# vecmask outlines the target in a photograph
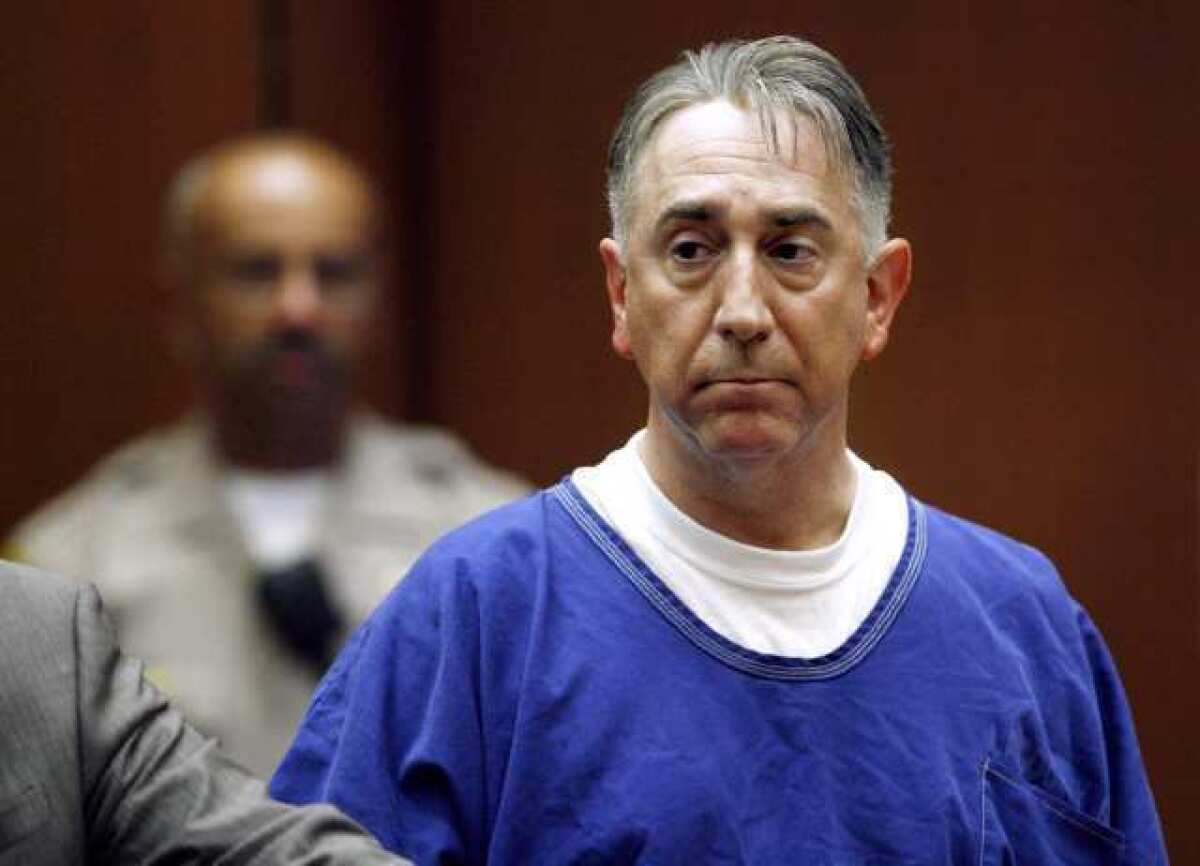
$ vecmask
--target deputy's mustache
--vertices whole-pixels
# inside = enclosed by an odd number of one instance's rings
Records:
[[[324,339],[309,329],[301,328],[289,328],[270,335],[243,356],[240,368],[249,381],[256,381],[285,356],[300,356],[326,375],[339,376],[343,371],[343,364],[331,350]]]
[[[299,328],[289,328],[272,335],[261,348],[264,355],[270,355],[282,352],[307,352],[317,354],[327,354],[327,349],[322,339],[310,330]]]

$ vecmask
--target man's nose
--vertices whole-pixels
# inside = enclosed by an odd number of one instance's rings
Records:
[[[763,278],[753,252],[733,254],[728,261],[721,288],[720,303],[714,319],[714,327],[722,339],[735,341],[745,346],[764,341],[768,338],[774,326],[773,316],[764,296]]]
[[[320,320],[323,306],[321,289],[314,267],[297,264],[286,269],[276,294],[275,313],[280,325],[287,327],[312,327]]]

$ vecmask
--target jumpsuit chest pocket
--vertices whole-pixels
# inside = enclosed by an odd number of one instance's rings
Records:
[[[1070,803],[1024,780],[1020,774],[989,757],[982,766],[981,866],[1010,866],[1014,864],[1088,864],[1092,866],[1119,866],[1124,862],[1125,840],[1123,834],[1081,811]]]

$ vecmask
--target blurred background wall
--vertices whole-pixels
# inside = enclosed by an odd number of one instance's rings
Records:
[[[393,210],[392,338],[373,364],[369,393],[390,414],[455,426],[486,457],[546,483],[617,446],[642,419],[644,397],[633,369],[612,357],[596,244],[607,230],[601,189],[607,136],[632,86],[684,48],[715,38],[795,31],[835,51],[860,79],[896,142],[896,231],[915,242],[917,275],[888,352],[860,377],[851,431],[854,447],[925,499],[1043,547],[1104,630],[1126,678],[1175,863],[1200,863],[1200,595],[1198,591],[1200,354],[1191,217],[1198,195],[1194,158],[1200,73],[1191,43],[1200,15],[1184,0],[1143,0],[798,4],[612,0],[606,4],[351,0],[332,5],[283,0],[173,3],[131,0],[83,4],[11,4],[1,56],[0,239],[7,276],[0,325],[0,446],[5,454],[0,525],[8,526],[128,436],[173,417],[187,404],[187,383],[166,341],[166,302],[154,280],[158,201],[172,169],[195,150],[236,132],[278,124],[306,128],[344,147],[374,170]]]

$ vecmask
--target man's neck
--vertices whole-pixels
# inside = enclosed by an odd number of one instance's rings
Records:
[[[832,544],[841,536],[852,505],[855,492],[855,472],[847,452],[844,436],[814,437],[808,449],[773,459],[722,461],[671,440],[672,432],[650,428],[641,443],[641,456],[652,479],[667,497],[685,514],[715,532],[753,546],[784,550],[812,549]]]

